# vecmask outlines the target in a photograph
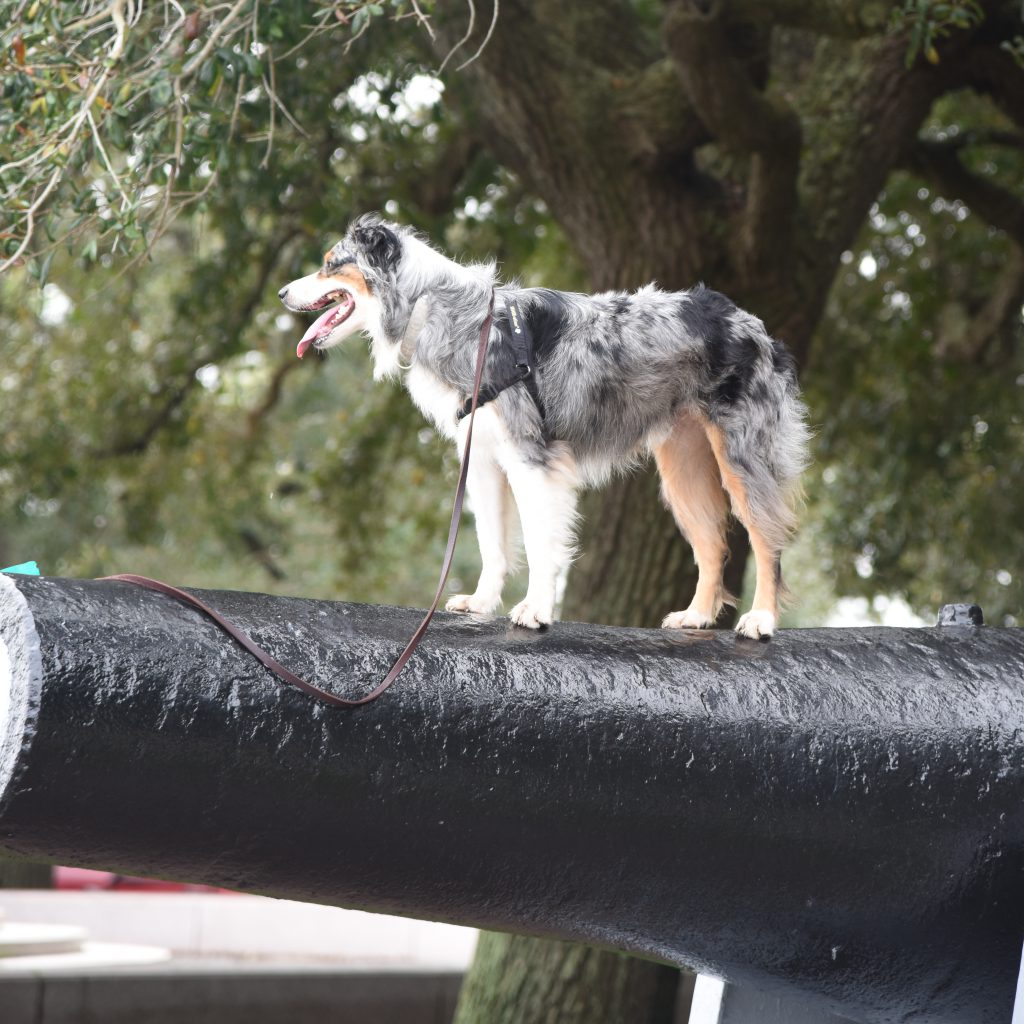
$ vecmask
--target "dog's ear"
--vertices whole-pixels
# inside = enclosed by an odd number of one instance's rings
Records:
[[[387,271],[393,268],[401,253],[401,243],[397,235],[390,228],[380,223],[369,222],[355,226],[353,233],[355,240],[362,250],[371,266],[380,271]]]

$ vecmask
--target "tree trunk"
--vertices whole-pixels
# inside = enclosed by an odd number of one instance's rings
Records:
[[[52,868],[50,864],[38,862],[0,853],[0,889],[7,888],[31,888],[35,889],[44,888],[50,888],[52,883]]]
[[[626,1024],[672,1024],[680,985],[684,976],[674,968],[584,946],[506,934],[482,933],[474,961],[463,985],[455,1024]],[[571,571],[562,618],[629,626],[657,626],[667,612],[687,607],[697,578],[692,555],[671,516],[659,500],[657,474],[652,467],[619,479],[584,498],[581,555]],[[747,550],[746,534],[739,526],[730,535],[730,560],[725,577],[728,590],[740,595]],[[721,618],[727,626],[735,616],[731,609]]]
[[[681,974],[676,969],[583,945],[504,934],[481,933],[474,964],[461,991],[455,1024],[521,1024],[526,1021],[542,1024],[672,1024]]]
[[[683,975],[675,968],[587,946],[509,934],[481,932],[475,956],[461,991],[454,1024],[672,1024]],[[632,626],[657,626],[667,612],[687,606],[696,578],[692,557],[671,516],[659,501],[657,474],[650,468],[617,480],[584,498],[581,556],[572,569],[561,617],[565,619]],[[745,535],[733,546],[728,585],[738,594],[746,555]]]
[[[692,597],[697,574],[691,550],[660,498],[658,478],[652,465],[583,496],[580,555],[572,567],[561,615],[562,619],[627,626],[658,627],[667,613],[686,608]],[[725,576],[726,589],[740,597],[748,549],[745,531],[734,521],[730,530],[730,557]],[[735,609],[726,608],[718,622],[721,627],[729,627],[735,618]]]
[[[872,200],[912,140],[934,97],[959,84],[957,63],[966,35],[951,40],[940,70],[920,61],[905,67],[906,40],[892,36],[868,4],[845,4],[838,23],[816,5],[708,5],[675,0],[666,4],[660,41],[625,0],[598,5],[562,0],[502,0],[500,25],[471,66],[472,102],[486,128],[484,143],[543,197],[580,256],[594,289],[632,288],[652,280],[675,290],[702,280],[756,313],[804,364],[841,251],[851,243]],[[584,499],[579,558],[570,575],[562,618],[655,627],[666,613],[687,607],[696,581],[692,555],[658,497],[656,475],[651,469],[621,479]],[[467,979],[457,1023],[658,1020],[655,978],[663,968],[536,940],[485,935]],[[726,585],[739,597],[748,548],[742,528],[732,533]],[[466,25],[451,15],[439,18],[438,50],[446,54],[460,39]],[[771,46],[774,18],[805,33]],[[624,992],[636,999],[624,1017]],[[820,30],[821,38],[809,44],[807,30]],[[484,40],[478,27],[468,52]],[[453,88],[467,87],[449,75]]]

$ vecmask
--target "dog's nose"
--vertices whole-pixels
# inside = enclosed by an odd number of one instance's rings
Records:
[[[288,286],[287,285],[279,290],[278,294],[279,298],[283,300],[288,290]]]

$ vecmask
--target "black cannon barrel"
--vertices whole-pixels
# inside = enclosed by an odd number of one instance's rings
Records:
[[[871,1022],[1009,1022],[1024,926],[1024,631],[983,627],[792,630],[763,645],[723,632],[640,631],[559,623],[542,634],[513,629],[504,621],[441,616],[398,684],[379,701],[355,711],[332,710],[284,686],[198,613],[171,599],[119,582],[0,577],[0,843],[25,855],[359,908],[594,942],[706,971],[764,990],[787,988],[819,997],[844,1016]],[[419,619],[416,611],[213,591],[203,595],[288,665],[340,693],[359,696],[381,678]]]

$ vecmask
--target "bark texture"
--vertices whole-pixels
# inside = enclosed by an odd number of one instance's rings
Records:
[[[460,1024],[518,1024],[523,1021],[563,1024],[570,1022],[613,1021],[617,1024],[672,1024],[677,998],[679,971],[661,965],[586,946],[496,933],[481,933],[473,969],[462,986],[457,1019]]]
[[[35,889],[44,888],[50,888],[52,884],[52,868],[50,864],[3,855],[0,859],[0,888],[31,888]]]
[[[849,247],[891,170],[909,161],[962,188],[971,186],[953,157],[917,147],[918,128],[939,95],[967,86],[989,95],[1019,122],[1024,121],[1024,78],[998,43],[1021,29],[1015,4],[986,0],[981,24],[943,40],[936,65],[919,56],[907,67],[908,26],[892,26],[892,4],[855,0],[810,4],[788,0],[669,0],[656,10],[617,0],[595,6],[580,0],[502,0],[496,30],[468,70],[484,142],[546,201],[583,260],[593,288],[636,287],[653,279],[666,288],[684,288],[702,280],[758,315],[805,365],[841,253]],[[692,556],[660,502],[652,469],[621,479],[584,499],[580,558],[571,574],[562,617],[616,624],[656,626],[665,613],[688,605],[695,577]],[[486,937],[467,984],[458,1024],[487,1020],[603,1022],[656,1019],[653,996],[624,1018],[612,991],[619,985],[649,993],[649,965],[637,963],[630,982],[603,955],[507,937]],[[745,537],[739,529],[731,539],[730,590],[739,594],[746,557]],[[607,1011],[585,1004],[588,964],[609,983]],[[447,54],[467,27],[453,14],[439,25],[438,50]],[[987,190],[984,205],[1014,225],[1024,210]],[[463,52],[474,53],[485,37],[478,27]],[[528,995],[518,980],[533,975]],[[560,1007],[561,1016],[546,1016],[548,1006]]]

